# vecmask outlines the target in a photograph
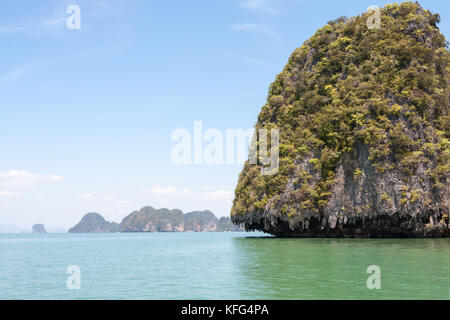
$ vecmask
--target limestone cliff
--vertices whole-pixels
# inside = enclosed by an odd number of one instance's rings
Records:
[[[380,28],[369,29],[367,22],[371,17],[368,13],[349,19],[340,18],[327,24],[292,54],[286,67],[271,86],[267,103],[259,115],[256,128],[280,128],[280,168],[277,174],[270,176],[261,175],[260,166],[246,163],[239,179],[232,210],[233,223],[244,223],[247,230],[261,230],[278,236],[293,237],[438,237],[449,236],[450,122],[449,84],[450,80],[450,57],[445,38],[438,30],[439,16],[423,9],[418,3],[390,4],[381,10]]]

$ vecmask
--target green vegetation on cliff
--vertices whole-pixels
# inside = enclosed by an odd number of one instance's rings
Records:
[[[256,128],[280,128],[280,170],[275,176],[260,175],[260,166],[246,163],[239,178],[232,210],[232,221],[246,224],[247,229],[257,229],[280,235],[332,236],[351,235],[360,231],[362,236],[373,236],[378,226],[385,225],[385,235],[401,235],[448,234],[448,210],[450,162],[450,101],[449,97],[450,57],[446,40],[437,27],[441,17],[426,10],[416,3],[389,4],[381,10],[381,29],[369,29],[366,24],[370,14],[364,14],[350,19],[340,18],[327,24],[292,54],[286,66],[270,88],[267,102],[259,115]],[[385,215],[397,218],[383,222],[377,221],[372,229],[366,221]],[[352,229],[346,235],[345,228]]]

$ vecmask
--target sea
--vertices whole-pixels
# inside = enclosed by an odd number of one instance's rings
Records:
[[[112,299],[223,299],[227,300],[280,299],[296,300],[337,299],[450,299],[450,239],[278,239],[262,233],[229,232],[221,233],[117,233],[95,234],[0,234],[0,299],[14,300],[19,299],[93,299],[97,300]]]

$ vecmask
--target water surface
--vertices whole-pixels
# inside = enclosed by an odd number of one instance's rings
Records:
[[[277,239],[254,233],[137,233],[133,234],[94,234],[0,235],[0,299],[450,299],[450,239]],[[81,268],[81,290],[69,290],[66,285],[67,269],[72,264]],[[381,270],[381,290],[369,290],[365,284],[369,275],[366,271],[369,265],[378,265]]]

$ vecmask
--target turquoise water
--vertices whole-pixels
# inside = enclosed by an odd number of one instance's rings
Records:
[[[381,240],[345,239],[281,239],[267,238],[261,233],[137,233],[133,234],[96,234],[0,235],[0,299],[450,299],[450,239],[403,239]],[[81,290],[69,290],[66,285],[67,266],[78,265],[81,271]],[[381,290],[369,290],[365,283],[370,275],[365,272],[369,265],[378,265],[381,271]]]

